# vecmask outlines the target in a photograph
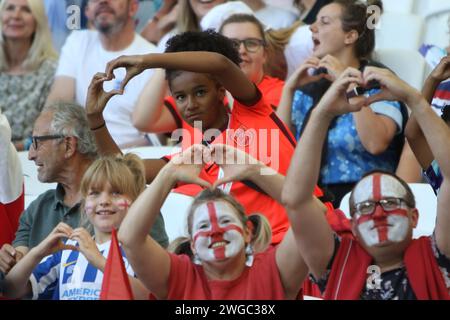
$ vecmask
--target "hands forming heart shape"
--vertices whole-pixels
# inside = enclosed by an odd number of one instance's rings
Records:
[[[194,183],[206,188],[215,188],[220,185],[234,181],[239,181],[248,179],[252,174],[259,173],[259,170],[252,170],[255,169],[265,168],[264,164],[243,151],[224,144],[215,144],[208,147],[198,144],[190,147],[172,158],[168,165],[174,175],[176,180],[188,183]],[[199,178],[199,173],[205,165],[209,165],[215,163],[221,168],[223,175],[211,185],[209,182]]]

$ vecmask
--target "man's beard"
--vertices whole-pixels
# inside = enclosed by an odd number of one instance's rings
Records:
[[[126,17],[120,16],[116,16],[114,20],[115,21],[106,21],[108,22],[98,21],[96,18],[94,21],[94,25],[97,30],[101,33],[107,35],[115,34],[118,31],[122,30],[126,22]]]

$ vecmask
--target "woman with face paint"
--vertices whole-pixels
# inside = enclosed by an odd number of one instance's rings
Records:
[[[112,229],[118,229],[127,212],[129,207],[132,203],[145,188],[144,167],[140,158],[132,154],[113,158],[102,158],[96,161],[88,168],[81,182],[81,193],[84,199],[83,204],[85,214],[81,219],[83,227],[73,229],[62,221],[38,246],[31,249],[29,253],[16,264],[6,276],[3,294],[10,298],[18,298],[32,295],[33,299],[78,300],[99,300],[102,285],[103,275],[110,246]],[[125,256],[124,256],[126,271],[129,275],[131,285],[135,299],[147,299],[149,293],[140,282],[134,278],[134,273]],[[93,228],[94,238],[91,235],[89,228]]]
[[[225,145],[218,144],[208,148],[202,145],[194,145],[175,157],[163,168],[147,190],[133,204],[119,231],[119,238],[130,262],[137,275],[156,299],[191,299],[195,300],[228,299],[296,299],[307,271],[296,242],[294,234],[290,229],[279,246],[267,248],[270,240],[270,228],[264,218],[257,216],[247,217],[242,207],[230,196],[226,195],[214,187],[236,180],[245,180],[256,185],[276,199],[281,200],[281,189],[284,177],[267,167],[244,152]],[[147,233],[172,187],[179,182],[194,183],[206,188],[194,201],[187,218],[188,239],[178,242],[173,254],[160,247]],[[202,167],[213,162],[219,164],[224,172],[224,177],[211,185],[199,177]]]
[[[434,112],[421,94],[386,69],[368,67],[362,72],[353,68],[346,69],[325,94],[313,112],[295,152],[283,189],[283,202],[287,208],[293,230],[303,230],[297,234],[299,247],[312,276],[323,292],[326,299],[380,299],[384,300],[399,299],[449,299],[450,249],[450,214],[448,210],[450,203],[450,186],[447,182],[450,175],[450,129]],[[438,200],[437,219],[434,235],[412,240],[412,229],[417,226],[418,215],[413,194],[405,182],[391,173],[377,171],[364,176],[356,185],[350,197],[351,220],[354,239],[341,238],[335,235],[321,213],[325,210],[312,192],[319,175],[322,146],[330,123],[335,116],[360,110],[369,104],[381,100],[397,100],[405,102],[411,109],[432,151],[441,167],[444,180]],[[356,86],[363,86],[374,79],[380,83],[381,91],[374,96],[349,98],[348,93]]]

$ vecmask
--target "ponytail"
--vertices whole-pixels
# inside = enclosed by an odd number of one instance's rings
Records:
[[[254,253],[260,253],[265,251],[269,246],[271,242],[272,234],[271,227],[266,217],[260,214],[253,214],[248,217],[248,222],[250,223],[252,231],[252,237],[250,242],[253,247]]]

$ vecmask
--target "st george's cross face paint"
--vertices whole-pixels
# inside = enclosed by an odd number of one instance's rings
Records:
[[[390,175],[376,173],[361,180],[357,185],[354,191],[355,214],[353,219],[355,219],[358,231],[366,245],[370,247],[382,244],[388,241],[393,242],[400,242],[406,239],[409,229],[408,207],[404,200],[407,194],[406,190],[400,182]]]
[[[210,262],[223,260],[235,256],[241,252],[245,246],[243,225],[230,205],[222,201],[211,202],[200,205],[194,212],[192,232],[194,247],[200,260]]]
[[[99,231],[106,232],[111,232],[112,228],[118,228],[125,216],[132,202],[128,196],[113,189],[109,183],[106,183],[101,189],[89,188],[87,196],[85,198],[85,212],[89,220]]]

